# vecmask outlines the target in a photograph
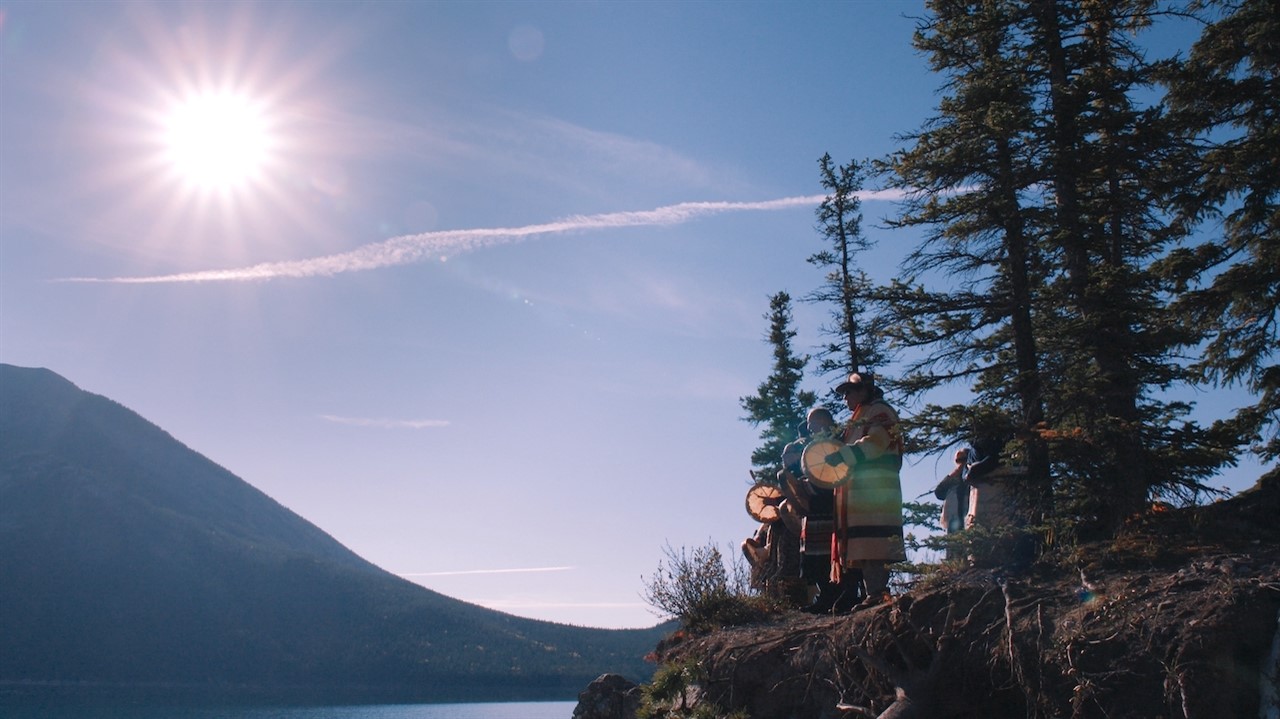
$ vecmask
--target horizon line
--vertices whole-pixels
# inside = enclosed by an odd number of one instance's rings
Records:
[[[563,571],[577,569],[572,566],[555,566],[552,567],[516,568],[469,570],[460,570],[433,572],[407,573],[394,573],[402,578],[415,577],[449,576],[495,574],[548,572]]]

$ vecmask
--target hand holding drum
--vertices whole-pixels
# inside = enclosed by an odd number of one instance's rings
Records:
[[[852,469],[844,461],[840,451],[844,446],[841,441],[828,438],[819,438],[811,442],[805,447],[802,457],[802,467],[813,484],[824,489],[831,489],[852,477]]]

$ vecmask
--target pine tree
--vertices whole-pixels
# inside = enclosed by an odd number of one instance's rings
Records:
[[[893,154],[881,169],[890,173],[890,184],[913,192],[891,227],[924,227],[925,239],[904,262],[904,276],[884,295],[892,312],[891,332],[896,342],[915,353],[900,384],[911,395],[921,395],[955,381],[971,381],[976,396],[975,403],[945,407],[930,405],[913,420],[918,438],[933,449],[960,440],[973,440],[975,434],[1023,437],[1033,485],[1045,490],[1048,474],[1047,456],[1032,431],[1044,420],[1043,393],[1033,316],[1042,263],[1036,246],[1034,209],[1024,206],[1023,197],[1041,178],[1027,160],[1033,153],[1035,115],[1024,55],[1013,33],[1026,11],[1013,2],[957,3],[932,2],[933,17],[918,28],[915,45],[929,55],[933,69],[946,77],[939,113],[920,130],[903,138],[913,144]],[[948,278],[950,287],[929,291],[926,282]]]
[[[792,349],[792,341],[796,334],[792,327],[791,296],[784,291],[770,297],[770,312],[763,317],[771,324],[766,340],[773,348],[774,365],[771,374],[758,388],[757,394],[740,398],[741,407],[748,413],[743,419],[753,425],[761,428],[761,445],[753,451],[751,458],[755,476],[762,481],[774,481],[781,466],[781,454],[785,445],[796,438],[798,426],[816,400],[814,393],[800,389],[804,369],[809,360],[809,356],[797,356]]]
[[[1257,396],[1254,404],[1239,411],[1228,428],[1240,435],[1260,439],[1259,455],[1269,460],[1280,458],[1280,263],[1280,69],[1280,6],[1272,0],[1238,0],[1209,3],[1220,15],[1205,28],[1186,59],[1168,76],[1169,100],[1175,120],[1198,141],[1191,170],[1170,194],[1183,223],[1203,230],[1204,241],[1178,256],[1169,266],[1176,276],[1194,285],[1177,306],[1182,317],[1198,321],[1209,336],[1199,368],[1220,385],[1243,384]]]
[[[869,371],[885,360],[885,349],[877,333],[872,330],[870,316],[873,284],[867,274],[857,264],[857,255],[872,246],[861,230],[861,201],[857,193],[862,190],[866,170],[857,160],[837,167],[828,152],[819,161],[822,186],[828,193],[817,210],[818,230],[829,246],[809,257],[808,262],[826,271],[823,285],[805,297],[805,301],[830,306],[829,322],[819,328],[820,334],[829,339],[815,354],[818,375],[827,376]]]
[[[1040,507],[1069,521],[1114,531],[1154,493],[1190,498],[1207,489],[1199,482],[1229,458],[1212,435],[1185,419],[1190,404],[1159,399],[1156,392],[1190,379],[1176,351],[1197,335],[1168,308],[1173,286],[1154,268],[1178,239],[1180,230],[1160,213],[1159,198],[1183,143],[1161,110],[1133,99],[1152,90],[1155,68],[1140,53],[1133,34],[1159,12],[1150,0],[934,0],[915,40],[946,80],[938,114],[886,163],[896,186],[918,190],[894,225],[925,227],[926,239],[904,262],[904,276],[885,297],[893,306],[895,341],[916,352],[904,383],[920,395],[949,382],[970,381],[977,398],[973,406],[929,407],[916,419],[936,445],[981,425],[1019,435]]]
[[[1046,315],[1047,356],[1053,357],[1055,429],[1073,439],[1062,442],[1059,463],[1075,481],[1066,486],[1084,518],[1095,519],[1104,531],[1117,531],[1127,517],[1143,509],[1152,493],[1190,500],[1207,489],[1201,482],[1230,458],[1215,436],[1186,419],[1190,403],[1157,399],[1156,390],[1188,386],[1192,377],[1180,360],[1177,348],[1196,341],[1195,330],[1169,310],[1172,286],[1156,269],[1179,237],[1179,227],[1161,213],[1160,199],[1171,163],[1176,164],[1184,140],[1160,107],[1143,104],[1134,97],[1153,91],[1157,66],[1146,59],[1134,36],[1162,12],[1154,0],[1118,0],[1108,3],[1032,0],[1031,65],[1044,77],[1044,172],[1049,224],[1045,237],[1045,254],[1063,259],[1044,296],[1055,311]]]

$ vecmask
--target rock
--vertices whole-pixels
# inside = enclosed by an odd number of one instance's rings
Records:
[[[1075,545],[1068,561],[1047,561],[1014,578],[986,569],[954,569],[943,571],[887,604],[851,614],[822,617],[796,613],[753,624],[692,633],[660,646],[655,655],[661,663],[697,665],[702,690],[693,703],[717,716],[739,710],[753,717],[796,719],[1038,717],[1071,716],[1083,719],[1169,717],[1280,717],[1280,522],[1280,493],[1277,482],[1208,507],[1190,507],[1147,518],[1116,539]]]
[[[592,682],[579,696],[579,701],[572,715],[573,719],[635,719],[640,703],[640,686],[618,674],[603,674]]]

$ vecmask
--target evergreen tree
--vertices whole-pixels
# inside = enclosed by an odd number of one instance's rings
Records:
[[[1190,403],[1157,399],[1156,390],[1187,386],[1191,378],[1176,350],[1197,340],[1194,328],[1171,313],[1168,300],[1175,288],[1155,269],[1178,238],[1179,229],[1160,212],[1160,198],[1169,170],[1184,142],[1159,105],[1139,103],[1134,97],[1154,92],[1156,65],[1147,61],[1134,36],[1162,12],[1154,0],[1117,0],[1107,3],[1034,0],[1029,31],[1031,67],[1040,73],[1044,90],[1044,182],[1048,227],[1044,237],[1046,255],[1062,258],[1045,296],[1054,312],[1046,314],[1045,337],[1054,344],[1044,347],[1057,383],[1053,399],[1054,427],[1063,440],[1058,460],[1073,481],[1065,487],[1083,519],[1095,519],[1104,530],[1117,531],[1126,518],[1143,509],[1152,493],[1188,500],[1207,490],[1201,481],[1230,459],[1213,434],[1186,420]]]
[[[912,192],[892,226],[925,228],[925,241],[907,256],[903,277],[884,294],[892,319],[889,328],[896,343],[915,351],[900,385],[911,395],[921,395],[955,381],[971,382],[977,398],[972,404],[943,407],[931,405],[913,419],[915,433],[924,446],[935,450],[956,441],[973,441],[975,434],[1022,437],[1033,486],[1044,492],[1048,476],[1048,457],[1033,431],[1044,420],[1043,393],[1033,315],[1043,265],[1035,243],[1035,210],[1022,200],[1041,178],[1033,165],[1035,116],[1025,58],[1014,34],[1026,11],[1015,2],[932,2],[933,17],[918,28],[914,43],[930,57],[932,68],[946,77],[938,114],[919,131],[904,137],[912,145],[893,154],[880,168],[890,173],[889,184]],[[942,289],[927,291],[926,283],[945,279],[951,283]]]
[[[861,201],[857,194],[862,189],[866,171],[856,160],[837,167],[828,152],[819,161],[822,185],[828,194],[818,208],[818,230],[829,246],[809,257],[808,262],[826,271],[823,286],[806,296],[805,301],[828,305],[830,321],[819,328],[820,334],[829,339],[816,353],[818,375],[824,376],[869,371],[884,361],[884,347],[868,318],[873,285],[869,277],[856,263],[856,256],[871,246],[861,231]]]
[[[967,430],[1017,434],[1040,506],[1070,521],[1114,531],[1154,493],[1189,498],[1206,489],[1200,481],[1229,458],[1211,434],[1184,419],[1191,405],[1157,398],[1156,392],[1189,380],[1176,348],[1195,339],[1194,328],[1176,321],[1168,306],[1173,287],[1152,265],[1168,253],[1180,231],[1159,213],[1159,198],[1182,140],[1160,109],[1134,100],[1152,91],[1155,70],[1138,49],[1133,34],[1159,12],[1150,0],[933,0],[915,41],[946,79],[938,116],[906,140],[914,143],[888,160],[896,186],[918,190],[894,225],[926,227],[926,239],[904,262],[904,277],[884,296],[893,306],[895,340],[917,353],[905,380],[910,391],[921,394],[951,381],[970,381],[977,396],[971,407],[929,407],[917,420],[936,445]]]
[[[761,445],[753,451],[751,458],[755,476],[762,481],[776,481],[776,475],[781,468],[781,454],[785,445],[796,438],[798,426],[816,400],[814,393],[800,389],[804,369],[810,357],[795,355],[791,345],[796,333],[792,328],[791,296],[784,291],[770,297],[770,312],[763,317],[771,324],[766,341],[772,346],[774,362],[771,374],[758,388],[757,394],[740,398],[741,407],[747,412],[744,420],[760,428]]]
[[[1199,367],[1213,380],[1226,385],[1242,383],[1256,395],[1256,403],[1241,410],[1228,428],[1243,436],[1261,439],[1259,454],[1270,461],[1280,457],[1280,251],[1280,51],[1280,6],[1272,0],[1238,0],[1209,3],[1220,15],[1205,28],[1186,59],[1169,75],[1169,100],[1175,119],[1198,141],[1190,173],[1170,193],[1183,223],[1205,229],[1204,240],[1169,263],[1177,278],[1196,283],[1177,306],[1181,316],[1197,322],[1210,335]]]

